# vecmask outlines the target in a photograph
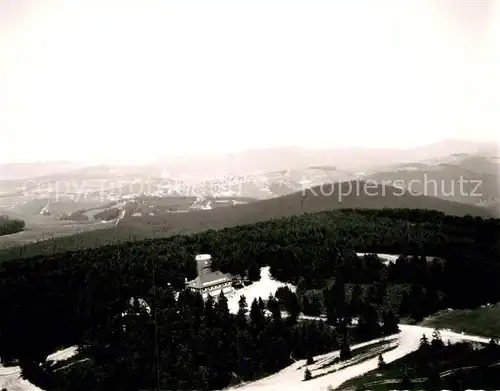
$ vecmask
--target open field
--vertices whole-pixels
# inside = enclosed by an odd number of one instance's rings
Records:
[[[47,216],[29,216],[21,215],[8,211],[7,215],[12,218],[18,218],[26,222],[26,226],[25,230],[14,234],[0,236],[0,249],[5,249],[9,247],[20,246],[35,242],[38,242],[60,237],[73,235],[101,229],[108,229],[114,227],[114,222],[109,222],[105,223],[99,222],[83,222],[59,221]]]
[[[492,337],[500,337],[500,304],[486,306],[472,310],[456,310],[448,312],[442,312],[428,318],[422,323],[424,326],[445,329],[450,329],[459,332],[463,332],[478,335],[482,335]]]

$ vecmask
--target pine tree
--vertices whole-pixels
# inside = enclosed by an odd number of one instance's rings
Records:
[[[337,314],[335,304],[331,295],[331,291],[329,288],[325,288],[324,290],[323,288],[323,296],[325,307],[327,319],[327,324],[330,325],[335,325],[337,321]]]
[[[263,311],[259,305],[258,299],[254,299],[251,305],[250,314],[250,318],[252,326],[256,329],[258,329],[262,327],[265,323],[265,317]]]
[[[279,303],[274,297],[271,293],[268,299],[267,305],[267,309],[271,312],[273,320],[281,320],[281,311]]]
[[[363,302],[363,291],[360,285],[356,284],[353,288],[350,301],[349,304],[349,312],[351,317],[358,315],[361,309]]]
[[[312,379],[312,375],[310,370],[307,367],[304,374],[304,381],[307,381]]]
[[[399,332],[398,321],[397,317],[395,316],[393,312],[389,310],[389,311],[383,313],[383,323],[382,330],[385,335],[388,335],[393,334]]]
[[[351,358],[351,354],[350,347],[348,343],[349,342],[343,342],[340,351],[340,357],[339,355],[341,361],[347,360]]]
[[[431,345],[433,349],[440,350],[442,350],[444,347],[444,343],[443,343],[440,331],[437,329],[433,330]]]
[[[375,338],[379,336],[381,332],[381,328],[378,319],[378,315],[376,309],[370,304],[365,304],[360,314],[356,328],[359,336],[363,340],[369,340]]]
[[[321,305],[320,300],[317,294],[314,294],[310,302],[311,314],[311,316],[319,316],[321,313],[322,309]]]
[[[302,312],[305,314],[303,315],[311,316],[315,316],[313,315],[312,314],[312,309],[311,304],[307,296],[303,296],[302,301]]]
[[[420,349],[427,348],[429,347],[429,342],[427,337],[426,334],[423,334],[420,340]]]
[[[347,360],[351,358],[351,352],[348,339],[348,335],[347,330],[344,332],[343,341],[341,345],[340,354],[339,356],[341,361]]]
[[[338,318],[343,318],[347,317],[347,306],[345,290],[345,284],[343,280],[342,274],[341,273],[331,288],[330,293],[330,297],[331,301],[333,301],[332,305],[336,306],[336,314]]]
[[[400,387],[401,390],[413,390],[414,387],[410,377],[409,376],[409,375],[405,372],[401,380]]]
[[[300,277],[298,283],[297,282],[296,295],[300,298],[302,298],[305,294],[307,291],[308,286],[306,280],[305,281],[304,277]]]
[[[289,296],[287,306],[287,310],[289,314],[289,320],[292,324],[296,323],[301,310],[299,302],[297,296],[292,292]]]
[[[237,315],[242,318],[246,318],[246,316],[248,312],[248,306],[245,295],[241,295],[238,302],[238,311]]]
[[[218,320],[219,327],[223,329],[229,328],[231,322],[230,321],[230,317],[231,317],[228,306],[228,301],[223,292],[222,290],[216,302],[215,308]]]
[[[378,357],[378,368],[382,368],[385,367],[386,364],[383,358],[382,354],[381,353]]]
[[[261,276],[260,273],[260,268],[258,263],[254,261],[252,262],[251,262],[249,267],[248,270],[248,277],[250,281],[254,282],[259,281]]]
[[[428,370],[428,372],[426,384],[428,390],[437,391],[437,390],[441,390],[441,379],[439,370],[433,365],[429,365]]]

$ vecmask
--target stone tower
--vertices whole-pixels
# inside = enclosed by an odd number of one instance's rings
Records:
[[[211,255],[207,254],[200,254],[195,257],[197,264],[197,271],[199,278],[203,275],[209,274],[212,272],[211,265]]]

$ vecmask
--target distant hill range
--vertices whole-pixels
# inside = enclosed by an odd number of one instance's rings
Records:
[[[22,217],[28,224],[23,241],[38,240],[38,230],[44,230],[44,239],[64,220],[60,235],[82,229],[86,231],[112,226],[115,237],[124,238],[132,234],[141,238],[199,231],[212,228],[216,229],[298,214],[345,208],[408,208],[431,209],[458,216],[469,214],[483,217],[500,216],[500,190],[499,179],[500,155],[496,145],[453,140],[445,141],[427,146],[405,150],[389,149],[363,149],[359,148],[312,150],[300,148],[284,148],[256,149],[223,156],[188,157],[171,159],[166,167],[160,162],[146,166],[82,166],[64,163],[43,163],[32,178],[1,180],[0,185],[0,209]],[[338,198],[340,190],[353,183],[369,183],[365,191],[353,197],[351,193]],[[26,175],[29,166],[4,165],[1,172],[10,172],[10,177]],[[314,189],[322,189],[324,193],[312,196]],[[312,189],[307,196],[301,197],[306,189]],[[4,238],[5,243],[12,238]]]
[[[122,220],[122,227],[126,226],[129,222],[137,227],[154,227],[154,231],[159,231],[175,233],[187,233],[196,232],[207,229],[218,229],[261,221],[297,215],[339,209],[372,209],[395,208],[422,209],[434,210],[455,216],[462,216],[469,215],[487,218],[494,217],[495,213],[491,209],[441,199],[436,197],[421,195],[410,195],[408,191],[390,186],[378,186],[362,181],[350,181],[320,186],[281,197],[211,210],[204,210],[191,213],[157,217],[157,216],[134,222]]]
[[[300,169],[313,166],[333,166],[339,169],[357,172],[367,170],[377,166],[405,162],[413,162],[444,157],[454,154],[481,154],[486,156],[498,155],[499,145],[491,143],[479,143],[460,140],[448,139],[436,143],[408,149],[384,148],[362,148],[356,147],[346,148],[311,149],[296,147],[292,147],[252,149],[236,153],[221,155],[197,155],[165,158],[154,161],[153,165],[160,167],[171,176],[191,176],[197,180],[210,178],[214,176],[254,174],[258,172],[262,173],[287,169]]]
[[[364,180],[374,181],[379,184],[384,184],[396,186],[403,186],[413,193],[438,197],[443,199],[476,205],[489,206],[500,200],[500,181],[499,175],[500,163],[494,159],[478,156],[456,156],[455,159],[444,159],[440,161],[398,165],[375,173],[363,176]]]
[[[161,176],[197,182],[222,176],[233,175],[237,176],[318,166],[329,166],[337,169],[357,172],[371,169],[375,167],[406,162],[414,162],[445,157],[455,154],[478,154],[484,156],[499,156],[499,145],[492,143],[482,143],[450,139],[409,149],[383,148],[336,148],[314,149],[295,147],[256,148],[233,153],[213,155],[196,154],[161,158],[139,167],[107,166],[98,166],[88,167],[88,164],[62,161],[22,163],[2,163],[2,180],[23,179],[58,174],[65,174],[74,170],[73,174],[100,175],[114,171],[121,175],[128,175],[132,172],[141,176]]]
[[[49,161],[47,162],[38,162],[16,163],[0,163],[0,180],[6,181],[9,180],[14,180],[38,177],[70,171],[84,166],[83,163],[64,161]]]
[[[493,209],[445,200],[436,197],[413,195],[396,187],[375,185],[362,181],[351,181],[320,186],[281,197],[207,210],[201,210],[185,213],[173,213],[157,214],[153,216],[146,215],[139,218],[130,216],[124,218],[111,228],[101,229],[90,232],[84,232],[73,236],[61,237],[48,241],[30,244],[26,247],[11,248],[0,253],[0,260],[17,258],[35,254],[99,247],[109,244],[153,238],[167,237],[178,234],[190,234],[212,229],[220,229],[308,213],[350,209],[393,209],[398,208],[435,210],[449,215],[460,216],[470,215],[485,218],[499,217]]]

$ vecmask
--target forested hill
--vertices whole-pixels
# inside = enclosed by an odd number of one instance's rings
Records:
[[[360,181],[329,184],[277,198],[228,207],[185,213],[170,213],[139,218],[125,218],[114,228],[78,234],[0,251],[0,261],[8,259],[21,258],[70,250],[77,250],[87,248],[96,248],[104,245],[153,238],[162,238],[180,234],[189,234],[201,232],[211,229],[221,229],[309,213],[345,209],[371,209],[400,208],[434,210],[454,216],[463,216],[468,215],[489,218],[495,216],[496,210],[448,201],[433,197],[412,195],[390,186],[368,186]]]
[[[484,303],[500,301],[498,282],[500,278],[500,221],[466,217],[454,217],[435,212],[412,210],[345,210],[311,214],[191,235],[144,241],[4,262],[0,264],[0,306],[3,310],[0,325],[0,356],[3,362],[18,358],[26,376],[47,391],[71,389],[86,390],[118,389],[137,390],[154,388],[159,370],[163,389],[219,389],[228,385],[234,375],[241,380],[249,380],[279,370],[290,363],[290,356],[303,357],[321,353],[350,341],[369,339],[393,328],[398,314],[418,319],[442,308],[474,307]],[[274,278],[298,284],[297,296],[281,296],[280,303],[293,314],[289,321],[282,321],[274,301],[267,304],[274,317],[266,320],[263,316],[264,303],[252,302],[249,320],[243,308],[240,317],[229,316],[223,297],[216,303],[203,304],[200,298],[184,293],[176,303],[173,290],[183,288],[185,279],[195,276],[194,256],[198,253],[213,253],[215,268],[242,275],[252,267],[268,265]],[[60,347],[80,344],[83,356],[91,359],[60,373],[38,363],[44,361],[47,354]],[[324,299],[318,311],[325,313],[334,329],[297,324],[297,311],[310,312],[303,293],[323,290]],[[157,310],[158,324],[147,313],[128,319],[121,318],[131,297],[142,297]],[[358,258],[355,251],[409,254],[392,266],[383,265],[376,257]],[[348,332],[342,322],[346,316],[360,316],[359,328]],[[161,367],[155,367],[155,342],[159,348]],[[397,312],[378,312],[374,309],[385,305]],[[429,264],[424,254],[443,258]],[[379,329],[379,316],[384,319],[387,329]],[[349,284],[355,284],[348,301],[346,293]],[[396,292],[407,292],[396,301]],[[360,286],[369,287],[365,296]],[[222,361],[216,358],[221,356],[233,358]]]
[[[21,220],[17,219],[12,219],[6,216],[4,216],[0,215],[0,236],[13,234],[21,231],[24,230],[25,224],[25,222]]]
[[[436,212],[408,210],[345,210],[311,214],[191,235],[159,239],[3,262],[0,266],[0,306],[3,310],[0,325],[0,356],[3,362],[18,358],[26,376],[47,391],[71,389],[87,390],[118,389],[137,390],[154,388],[159,370],[163,389],[219,389],[228,385],[234,375],[241,380],[250,380],[290,364],[290,356],[303,357],[321,353],[352,341],[371,338],[394,329],[397,315],[418,319],[442,308],[474,307],[483,303],[499,301],[500,257],[500,221],[466,217],[452,217]],[[215,268],[243,275],[252,267],[269,265],[273,276],[281,280],[298,284],[297,296],[280,296],[280,303],[294,316],[282,322],[274,300],[267,304],[274,317],[266,320],[262,314],[265,304],[252,302],[250,318],[229,316],[223,297],[216,303],[203,304],[200,298],[183,295],[177,303],[173,298],[173,289],[183,289],[185,279],[195,276],[194,256],[198,253],[212,253]],[[80,344],[84,357],[91,359],[64,371],[56,372],[47,365],[39,366],[48,354],[59,347]],[[311,312],[303,293],[323,290],[324,300],[316,310],[326,314],[334,329],[297,324],[297,311]],[[121,318],[131,297],[142,297],[157,310],[158,324],[146,313],[130,319]],[[404,257],[394,266],[383,265],[376,257],[358,258],[355,252],[405,253],[414,257]],[[346,315],[360,317],[359,328],[347,332],[342,322]],[[161,367],[155,367],[155,342],[160,347]],[[424,255],[438,256],[445,260],[428,263]],[[396,312],[377,312],[375,308],[387,306]],[[349,301],[346,292],[349,284],[354,284]],[[387,327],[379,329],[379,315]],[[233,358],[221,362],[219,356]],[[365,295],[361,286],[370,288]],[[406,292],[401,299],[396,292]],[[333,280],[336,286],[328,288]]]

